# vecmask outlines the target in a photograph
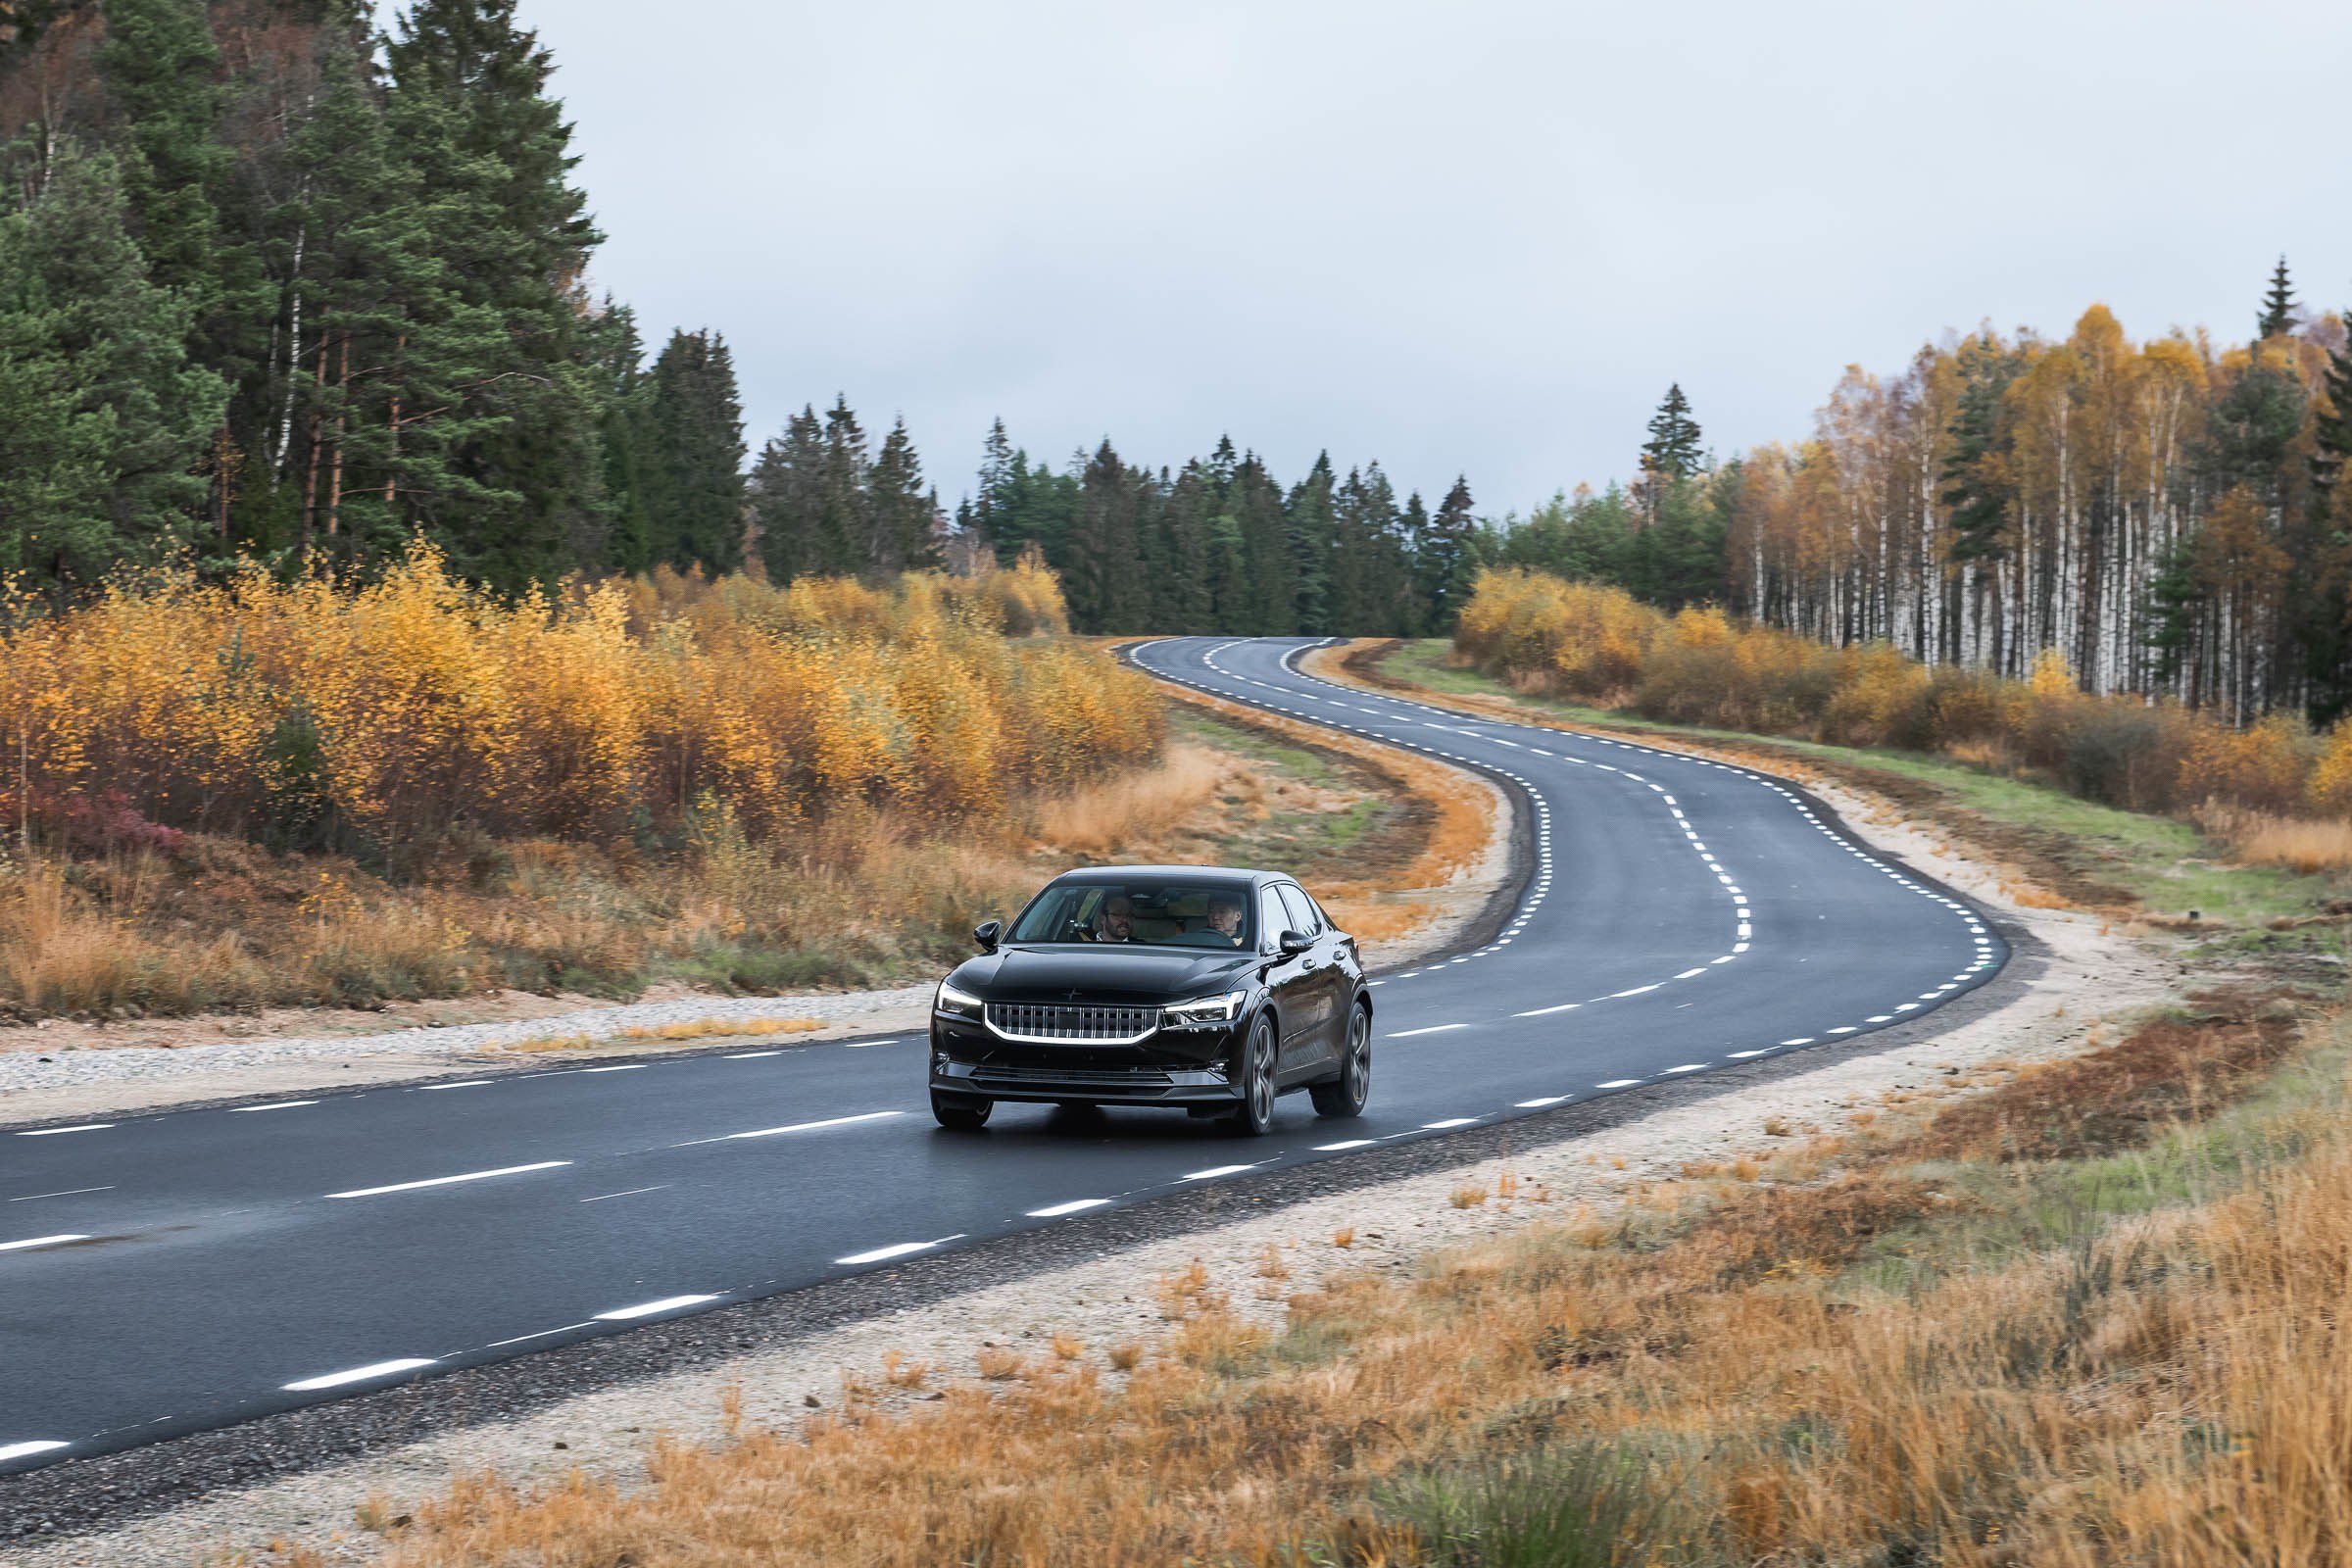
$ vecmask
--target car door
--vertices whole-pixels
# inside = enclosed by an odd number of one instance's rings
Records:
[[[1302,1064],[1301,1050],[1311,1052],[1315,1033],[1316,989],[1320,969],[1313,950],[1288,957],[1281,955],[1279,941],[1283,932],[1295,928],[1293,917],[1273,883],[1258,890],[1258,935],[1261,953],[1267,959],[1266,985],[1278,1016],[1278,1073],[1288,1076]]]
[[[1298,1058],[1300,1066],[1316,1065],[1336,1059],[1343,1046],[1338,1036],[1348,978],[1335,951],[1336,935],[1315,905],[1298,886],[1282,883],[1276,887],[1288,912],[1290,927],[1313,938],[1314,946],[1301,959],[1306,972],[1304,987],[1312,1013],[1311,1023],[1302,1029]]]

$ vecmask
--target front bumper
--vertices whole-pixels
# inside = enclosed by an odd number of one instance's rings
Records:
[[[1244,1096],[1229,1074],[1237,1032],[1232,1025],[1190,1029],[1162,1029],[1135,1046],[1024,1044],[1005,1041],[979,1024],[934,1014],[931,1027],[929,1083],[934,1092],[1010,1102],[1189,1106],[1237,1104]]]

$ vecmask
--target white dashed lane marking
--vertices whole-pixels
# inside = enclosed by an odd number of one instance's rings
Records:
[[[366,1198],[403,1192],[449,1186],[564,1167],[572,1163],[567,1160],[552,1160],[527,1164],[340,1192],[324,1195],[329,1199],[340,1200]]]
[[[720,1296],[710,1294],[691,1294],[674,1296],[596,1314],[596,1321],[631,1321],[680,1310],[718,1299]],[[913,1244],[917,1249],[935,1244]]]
[[[389,1378],[434,1365],[436,1358],[416,1358],[413,1357],[373,1363],[351,1369],[288,1383],[281,1386],[285,1392],[314,1392]]]
[[[0,1445],[0,1463],[16,1459],[58,1450],[71,1446],[68,1442],[52,1440],[36,1440]]]
[[[23,1250],[55,1247],[90,1240],[88,1235],[68,1233],[33,1238],[12,1242],[0,1243],[0,1252]]]

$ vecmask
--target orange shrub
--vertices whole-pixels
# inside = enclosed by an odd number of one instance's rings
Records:
[[[2215,714],[2188,710],[2171,701],[2086,695],[2057,649],[2043,650],[2025,680],[2007,680],[1979,669],[1924,666],[1886,642],[1838,649],[1776,628],[1736,625],[1717,608],[1689,609],[1669,617],[1618,590],[1516,568],[1484,572],[1460,615],[1455,647],[1481,667],[1527,690],[1560,691],[1676,722],[1797,736],[1838,744],[1935,751],[1992,765],[2023,763],[2085,798],[2142,810],[2181,809],[2213,803],[2282,814],[2305,808],[2352,815],[2352,721],[2318,739],[2295,714],[2271,714],[2240,730]]]
[[[1064,785],[1157,753],[1164,726],[1149,682],[1101,652],[1050,635],[1067,625],[1054,578],[1030,564],[963,579],[913,573],[887,589],[848,580],[801,580],[779,590],[743,577],[711,582],[664,571],[630,584],[571,585],[553,603],[506,604],[454,580],[438,555],[421,545],[378,581],[349,593],[320,582],[282,584],[252,568],[218,587],[183,578],[114,590],[86,607],[49,615],[22,603],[0,607],[0,800],[8,817],[60,818],[99,796],[154,824],[267,834],[325,816],[388,852],[466,824],[492,834],[617,842],[643,831],[676,834],[705,800],[722,807],[755,838],[848,801],[896,804],[955,816],[994,810],[1015,790]]]

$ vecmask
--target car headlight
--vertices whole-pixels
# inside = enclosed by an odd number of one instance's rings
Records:
[[[980,999],[956,988],[952,983],[943,980],[937,990],[934,1006],[938,1013],[978,1021],[983,1015],[983,1004]]]
[[[1249,992],[1239,990],[1222,995],[1198,999],[1166,1006],[1162,1009],[1163,1026],[1174,1027],[1231,1022],[1238,1017],[1249,997]]]

